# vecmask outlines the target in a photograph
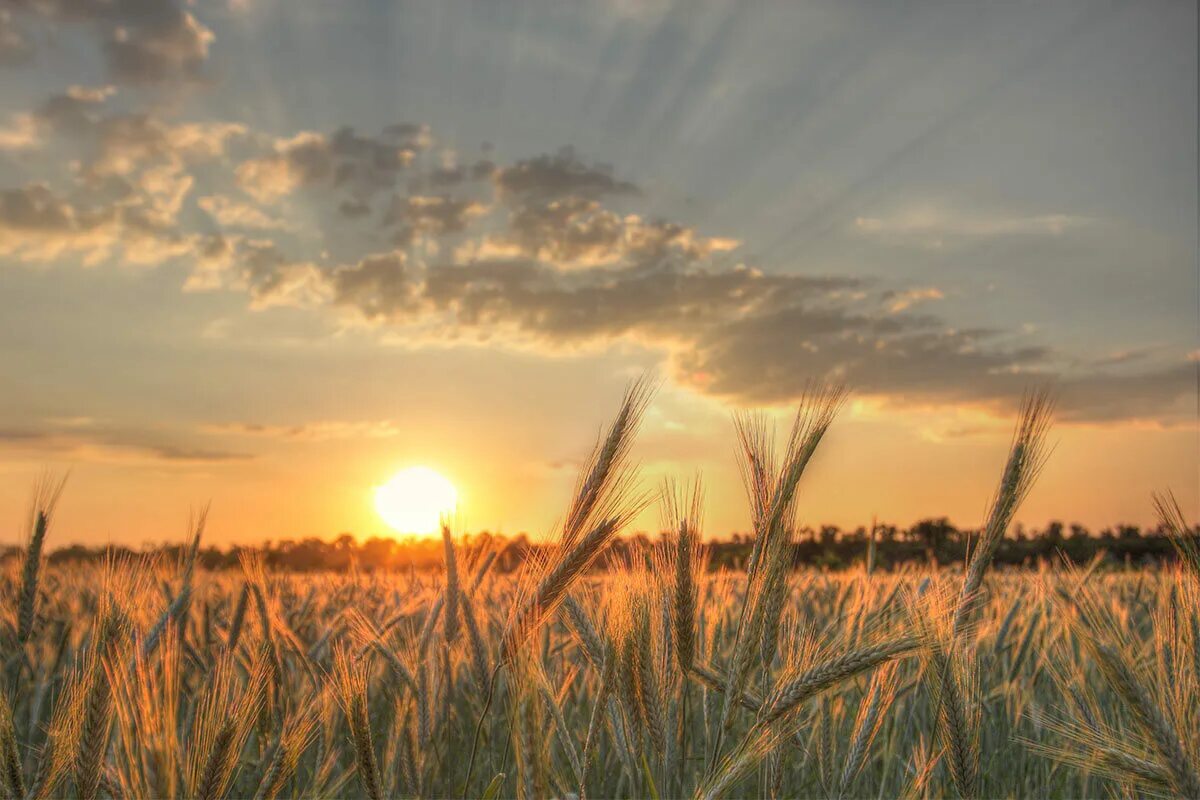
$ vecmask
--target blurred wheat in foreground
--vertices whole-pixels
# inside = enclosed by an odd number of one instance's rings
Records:
[[[1127,796],[1200,797],[1200,561],[1194,532],[1169,494],[1154,500],[1180,552],[1177,568],[1137,572],[1043,567],[1040,572],[991,572],[990,561],[1045,458],[1051,403],[1040,393],[1026,400],[981,534],[962,570],[825,573],[792,571],[791,543],[804,474],[844,401],[840,388],[816,390],[806,397],[781,448],[762,416],[735,419],[755,544],[745,573],[709,572],[702,545],[703,486],[666,485],[658,497],[638,494],[628,455],[651,392],[636,382],[584,468],[552,552],[513,575],[495,574],[496,553],[468,546],[444,532],[445,569],[436,574],[273,575],[251,556],[238,574],[204,574],[194,564],[206,519],[198,516],[181,564],[126,561],[48,571],[41,558],[61,485],[45,480],[35,494],[25,558],[3,574],[0,792],[10,798],[548,797],[966,797]],[[660,501],[668,536],[617,569],[598,574],[592,565],[645,504]]]

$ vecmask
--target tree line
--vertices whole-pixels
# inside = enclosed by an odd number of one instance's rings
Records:
[[[979,531],[957,528],[945,517],[920,520],[906,529],[887,524],[846,530],[832,525],[799,528],[792,540],[793,566],[841,569],[869,563],[873,569],[892,569],[906,564],[943,566],[963,563]],[[330,539],[311,538],[271,540],[258,547],[202,548],[199,562],[208,570],[233,569],[245,554],[257,553],[268,568],[290,571],[360,571],[438,568],[443,562],[443,545],[439,537],[372,537],[361,540],[346,532]],[[1174,551],[1165,532],[1159,528],[1143,529],[1133,525],[1120,525],[1093,532],[1081,525],[1054,521],[1039,530],[1014,526],[1002,542],[994,558],[995,564],[1030,568],[1042,560],[1063,558],[1083,564],[1100,554],[1112,565],[1147,566],[1174,559]],[[549,546],[524,534],[507,536],[483,532],[461,537],[465,548],[497,551],[497,568],[510,571],[535,552]],[[112,557],[179,557],[183,547],[177,544],[150,544],[137,549],[121,546],[90,547],[77,544],[51,551],[47,559],[53,564],[95,561]],[[709,540],[703,545],[713,568],[742,569],[750,554],[752,536],[736,532],[726,538]],[[617,540],[605,556],[604,563],[631,558],[658,539],[642,532]],[[20,557],[22,548],[11,545],[0,552],[0,561]]]

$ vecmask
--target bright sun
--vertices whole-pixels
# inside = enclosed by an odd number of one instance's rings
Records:
[[[374,497],[375,507],[381,518],[398,533],[411,534],[431,534],[439,531],[442,518],[453,514],[456,509],[458,494],[453,484],[436,471],[424,466],[414,466],[398,472],[385,483],[376,488]]]

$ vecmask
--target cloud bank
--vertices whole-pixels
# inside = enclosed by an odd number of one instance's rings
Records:
[[[971,403],[1008,408],[1027,386],[1049,382],[1058,387],[1065,416],[1082,421],[1186,418],[1197,366],[1183,358],[1146,367],[1129,360],[1088,363],[1018,330],[952,325],[942,310],[954,301],[937,285],[897,286],[878,275],[761,270],[730,231],[707,231],[654,214],[654,194],[614,166],[590,160],[571,148],[505,161],[489,151],[465,158],[424,124],[400,122],[371,134],[350,126],[273,137],[236,122],[188,119],[183,113],[137,102],[145,87],[192,85],[210,80],[213,33],[183,4],[129,0],[97,4],[53,0],[11,0],[0,12],[0,63],[16,68],[40,56],[31,31],[67,25],[99,37],[108,84],[66,87],[0,126],[0,150],[57,164],[54,177],[0,189],[0,257],[33,265],[74,259],[87,266],[184,264],[186,291],[240,291],[255,311],[283,306],[311,309],[357,327],[384,329],[417,345],[467,343],[561,354],[624,345],[660,352],[672,378],[694,390],[744,404],[788,402],[813,379],[842,380],[861,394],[897,403]],[[926,208],[885,216],[858,216],[846,223],[858,235],[903,246],[953,247],[969,240],[1069,236],[1094,222],[1075,214],[973,216]]]

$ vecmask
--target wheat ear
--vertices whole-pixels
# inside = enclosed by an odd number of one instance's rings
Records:
[[[446,642],[452,646],[457,639],[459,630],[459,604],[461,592],[459,582],[457,559],[452,536],[448,525],[442,524],[441,531],[444,548],[444,557],[446,574],[445,605],[443,620],[443,630]]]
[[[953,629],[955,637],[961,634],[970,614],[977,602],[977,596],[985,574],[1014,515],[1033,485],[1049,454],[1046,441],[1053,411],[1053,401],[1046,389],[1029,393],[1023,400],[1008,459],[985,526],[981,533],[967,568],[954,614]]]
[[[32,507],[29,539],[25,552],[18,603],[18,642],[27,642],[32,634],[36,615],[39,575],[45,538],[58,500],[65,485],[66,477],[55,480],[47,474],[40,478],[35,487]]]
[[[923,644],[918,637],[906,636],[898,639],[864,647],[836,656],[803,670],[791,677],[786,676],[780,679],[775,690],[765,703],[760,719],[766,724],[771,724],[796,711],[808,699],[854,676],[907,654],[914,652]]]
[[[384,796],[380,774],[374,748],[369,716],[369,707],[367,695],[367,671],[365,662],[354,660],[345,650],[339,649],[335,655],[334,685],[350,730],[356,758],[358,776],[364,792],[370,800],[381,800]]]
[[[104,614],[89,657],[88,674],[88,693],[84,711],[83,726],[79,749],[76,759],[76,788],[79,796],[85,800],[91,800],[97,796],[103,774],[105,757],[107,753],[113,714],[112,688],[106,673],[107,666],[113,659],[112,653],[124,632],[122,619],[117,613],[110,611]]]
[[[1200,546],[1196,532],[1187,522],[1181,507],[1173,493],[1153,494],[1153,500],[1161,528],[1166,531],[1179,556],[1180,561],[1193,577],[1200,579]]]

